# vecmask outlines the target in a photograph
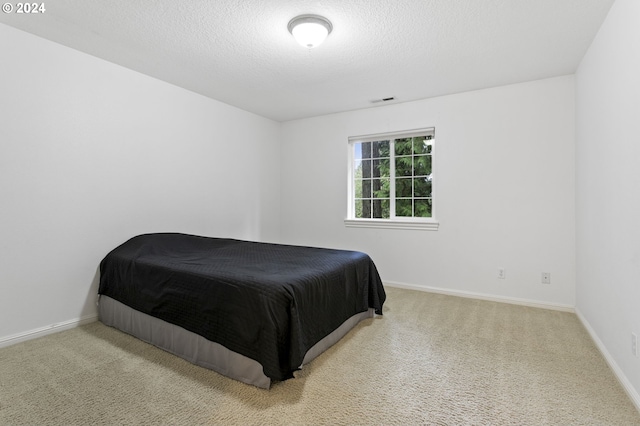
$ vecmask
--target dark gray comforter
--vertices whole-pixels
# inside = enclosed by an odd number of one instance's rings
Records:
[[[376,267],[368,255],[360,252],[262,243],[170,233],[139,235],[117,247],[104,258],[100,265],[100,283],[99,292],[137,310],[177,325],[257,361],[263,366],[265,375],[276,381],[293,377],[293,372],[299,368],[307,350],[353,315],[373,308],[380,315],[386,295]]]

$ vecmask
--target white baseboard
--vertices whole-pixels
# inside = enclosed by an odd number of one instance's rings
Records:
[[[469,291],[453,290],[442,288],[401,283],[390,281],[385,281],[384,285],[391,287],[405,288],[409,290],[414,290],[423,291],[429,293],[435,293],[444,294],[451,296],[465,297],[471,299],[487,300],[491,302],[509,303],[513,305],[517,305],[528,306],[533,308],[550,309],[555,311],[559,311],[575,313],[575,307],[558,303],[541,302],[536,300],[520,299],[514,297],[498,296],[489,294],[475,293]]]
[[[516,298],[463,291],[446,289],[426,286],[421,286],[410,284],[387,281],[383,281],[386,286],[441,294],[490,301],[520,305],[539,308],[575,313],[574,306],[562,304],[545,302]]]
[[[575,309],[577,316],[589,334],[611,369],[613,370],[614,374],[639,412],[640,412],[640,395],[617,364],[613,358],[586,319],[582,314],[579,309]]]
[[[0,348],[10,346],[22,342],[55,333],[74,328],[78,326],[90,323],[98,320],[98,316],[97,313],[66,321],[31,330],[6,337],[0,337]]]

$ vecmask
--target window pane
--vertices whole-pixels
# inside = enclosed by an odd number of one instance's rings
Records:
[[[414,156],[414,176],[425,176],[431,173],[431,155],[421,155],[419,156]]]
[[[371,218],[371,200],[356,200],[355,205],[355,210],[356,218]]]
[[[363,198],[362,191],[362,179],[356,179],[354,182],[354,198]]]
[[[362,178],[362,161],[360,160],[355,160],[354,163],[354,178]]]
[[[404,157],[396,157],[395,162],[396,171],[396,176],[413,176],[413,171],[412,156],[406,156]]]
[[[365,178],[370,178],[372,174],[371,168],[372,166],[372,161],[370,160],[362,160],[362,165],[361,163],[362,169],[362,177]]]
[[[414,178],[413,182],[414,186],[414,190],[413,197],[431,197],[432,189],[432,184],[430,180],[426,177],[421,177],[417,178]]]
[[[412,207],[412,200],[410,199],[396,199],[396,216],[409,217],[413,216]]]
[[[383,159],[372,160],[372,168],[373,166],[372,175],[374,177],[386,177],[390,176],[390,160],[387,158]]]
[[[378,158],[389,157],[390,151],[390,144],[388,140],[380,141],[372,142],[372,146],[371,150],[372,154],[372,158]]]
[[[432,148],[432,139],[427,139],[426,136],[414,137],[413,152],[415,154],[431,154]]]
[[[396,186],[395,191],[396,197],[403,197],[410,198],[413,196],[412,185],[412,178],[397,178],[395,181]]]
[[[372,181],[369,179],[365,179],[363,180],[362,181],[362,198],[371,198],[372,194],[371,190],[372,188]]]
[[[387,178],[383,178],[381,179],[373,179],[372,184],[373,198],[390,198],[390,180]]]
[[[359,157],[363,159],[367,159],[371,158],[371,151],[372,149],[371,142],[364,142],[356,144],[361,146],[361,157]]]
[[[414,201],[415,209],[415,217],[432,217],[432,199],[417,199]]]
[[[395,140],[395,155],[411,155],[412,153],[412,138],[401,138]]]
[[[386,199],[387,200],[373,200],[373,211],[372,218],[390,218],[390,200]]]

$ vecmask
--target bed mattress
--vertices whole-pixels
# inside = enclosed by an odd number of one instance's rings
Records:
[[[258,363],[269,380],[283,380],[293,377],[293,372],[301,367],[309,350],[355,315],[368,312],[370,308],[380,315],[386,297],[380,277],[372,260],[362,252],[263,243],[171,233],[142,235],[132,238],[109,253],[100,264],[100,282],[99,293],[135,311],[177,326]]]

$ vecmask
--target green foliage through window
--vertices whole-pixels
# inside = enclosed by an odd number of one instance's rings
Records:
[[[388,219],[395,217],[431,218],[433,210],[432,185],[432,162],[433,134],[431,130],[423,135],[358,142],[353,142],[353,208],[355,218]]]

